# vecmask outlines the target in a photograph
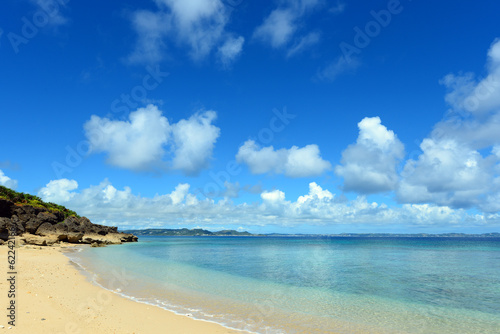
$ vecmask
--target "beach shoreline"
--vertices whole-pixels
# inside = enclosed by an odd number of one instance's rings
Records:
[[[18,333],[74,333],[158,333],[181,334],[190,333],[223,334],[246,333],[248,332],[230,329],[216,323],[195,319],[166,310],[156,306],[140,303],[93,284],[88,279],[63,253],[64,247],[47,247],[25,246],[16,249],[16,280],[15,297],[9,298],[9,281],[0,279],[1,301],[5,314],[0,321],[4,331],[10,327]],[[15,303],[15,327],[8,324],[7,309],[14,299]],[[7,256],[8,250],[7,246],[1,246],[0,261],[7,274],[8,270]]]

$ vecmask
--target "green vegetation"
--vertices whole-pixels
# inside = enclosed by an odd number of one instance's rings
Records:
[[[17,192],[6,187],[0,185],[0,198],[8,200],[21,205],[29,205],[34,207],[45,208],[53,212],[62,212],[66,218],[67,217],[71,216],[80,217],[74,211],[70,210],[63,206],[53,203],[45,202],[37,196],[32,195],[24,193]]]

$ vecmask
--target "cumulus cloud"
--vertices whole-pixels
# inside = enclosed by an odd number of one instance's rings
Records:
[[[322,2],[318,0],[288,0],[281,3],[279,7],[275,9],[264,19],[263,23],[256,28],[253,34],[253,38],[257,39],[275,48],[285,47],[293,38],[295,34],[299,29],[301,18],[309,12],[318,7]],[[307,47],[316,43],[319,39],[319,35],[309,34],[295,42],[288,53],[289,56]]]
[[[1,185],[14,190],[16,189],[18,185],[18,181],[16,180],[11,179],[10,177],[6,176],[2,170],[0,170],[0,185]]]
[[[285,202],[285,193],[279,190],[274,190],[272,191],[264,191],[261,193],[261,197],[264,203],[272,205],[281,204]]]
[[[240,147],[235,159],[240,163],[245,163],[253,174],[260,174],[269,173],[284,174],[291,177],[300,177],[317,176],[322,174],[331,168],[331,164],[327,161],[322,159],[320,155],[320,151],[317,145],[308,145],[302,148],[293,145],[290,149],[283,149],[275,150],[273,146],[260,148],[253,140],[248,140]]]
[[[455,109],[462,110],[477,114],[488,112],[500,108],[500,39],[496,39],[492,44],[488,52],[487,66],[488,74],[483,78],[476,80],[474,74],[470,73],[463,75],[458,75],[450,74],[444,77],[441,82],[450,90],[444,99]]]
[[[147,170],[153,168],[158,168],[162,161],[162,158],[165,153],[164,147],[167,143],[171,134],[171,127],[167,119],[163,116],[161,111],[155,105],[149,105],[144,108],[140,108],[136,111],[130,113],[128,121],[119,121],[92,115],[90,120],[84,124],[84,129],[91,145],[92,152],[108,152],[108,157],[107,162],[112,165],[127,169],[138,170]]]
[[[136,171],[159,171],[167,169],[179,170],[189,175],[195,175],[207,167],[216,141],[221,130],[210,123],[216,119],[216,113],[212,111],[199,112],[185,120],[181,120],[177,123],[170,124],[167,119],[154,104],[130,113],[128,121],[111,120],[94,115],[84,124],[85,134],[89,141],[92,153],[104,152],[108,154],[107,162],[111,165]],[[166,161],[167,147],[170,161]]]
[[[313,182],[309,184],[309,191],[295,200],[287,200],[285,192],[278,189],[263,191],[260,195],[260,202],[236,204],[226,198],[217,201],[205,198],[201,199],[191,192],[189,184],[180,183],[172,191],[150,197],[142,197],[134,194],[131,188],[125,187],[121,190],[114,187],[107,179],[99,184],[77,191],[75,180],[52,180],[37,194],[45,200],[51,200],[62,204],[97,223],[109,224],[123,228],[146,228],[151,227],[194,226],[198,225],[209,226],[234,225],[248,227],[270,224],[281,226],[294,226],[302,224],[315,225],[344,225],[348,228],[353,225],[381,226],[394,224],[420,227],[431,226],[452,227],[471,226],[500,226],[500,215],[469,215],[463,209],[455,210],[449,207],[429,204],[406,204],[399,208],[389,208],[385,205],[374,202],[368,202],[363,195],[351,201],[343,200],[336,200],[335,194]]]
[[[410,159],[406,164],[402,174],[403,180],[398,191],[399,201],[418,203],[430,201],[442,205],[448,205],[454,207],[470,207],[478,203],[480,197],[493,181],[492,171],[494,160],[482,157],[480,153],[451,140],[438,140],[429,138],[424,140],[420,146],[423,152],[416,161]]]
[[[461,116],[451,110],[450,116],[435,125],[430,137],[442,140],[454,140],[469,147],[477,150],[481,150],[492,147],[500,143],[500,131],[497,130],[500,128],[500,110],[495,110],[480,117],[475,117],[471,115],[467,115]]]
[[[464,144],[473,149],[479,150],[500,144],[500,131],[498,131],[500,124],[500,39],[496,39],[490,47],[486,67],[488,72],[484,78],[476,80],[473,73],[462,75],[448,74],[441,81],[448,89],[445,99],[451,108],[443,121],[438,123],[431,134],[431,138],[450,139]]]
[[[76,180],[62,179],[52,180],[44,187],[37,194],[44,200],[48,202],[59,203],[63,203],[67,202],[72,199],[75,194],[72,191],[78,188],[78,184]]]
[[[174,190],[169,194],[169,198],[171,199],[173,205],[176,205],[183,202],[186,198],[186,197],[189,193],[190,184],[178,184]]]
[[[401,207],[390,208],[386,205],[375,202],[368,202],[363,195],[349,201],[343,200],[336,200],[335,195],[313,182],[309,184],[309,193],[301,196],[295,201],[286,200],[284,192],[277,190],[262,193],[262,203],[259,208],[262,212],[263,218],[278,219],[288,226],[302,223],[323,225],[328,224],[348,224],[390,225],[394,224],[424,227],[436,226],[455,227],[488,224],[495,226],[499,224],[498,215],[468,215],[464,209],[456,210],[446,206],[440,206],[433,204],[406,204]]]
[[[130,187],[125,187],[121,190],[116,188],[107,179],[98,184],[78,191],[73,187],[77,182],[73,180],[53,180],[37,194],[44,200],[51,200],[74,210],[80,214],[86,216],[95,222],[122,226],[150,226],[166,225],[206,223],[223,213],[225,207],[230,204],[217,203],[209,199],[199,200],[194,194],[190,193],[190,184],[179,183],[171,192],[164,194],[158,194],[152,197],[144,197],[133,194]]]
[[[334,196],[331,192],[327,190],[323,190],[316,182],[311,182],[309,185],[309,194],[298,197],[297,202],[301,204],[311,201],[322,200],[324,199],[329,201],[333,199],[335,197]]]
[[[400,202],[413,203],[423,203],[427,202],[459,208],[469,208],[480,205],[484,200],[484,196],[492,191],[497,178],[495,174],[495,164],[499,162],[497,157],[491,156],[483,158],[479,152],[450,139],[443,140],[426,138],[420,146],[423,152],[416,160],[408,160],[402,173],[402,180],[397,192],[397,197]]]
[[[236,55],[241,52],[242,42],[238,36],[235,41],[231,34],[226,31],[226,25],[230,16],[230,12],[221,0],[156,0],[157,10],[153,11],[137,10],[132,16],[133,27],[139,37],[134,50],[128,59],[132,62],[158,62],[164,57],[166,45],[168,41],[188,47],[191,58],[196,61],[203,59],[217,46],[221,46],[225,52],[221,57],[227,57],[223,60],[235,59]],[[239,45],[240,50],[236,51]]]
[[[429,137],[424,139],[420,146],[422,153],[416,158],[407,161],[402,173],[402,179],[397,192],[397,199],[404,203],[432,203],[458,208],[477,208],[485,212],[495,213],[500,210],[497,200],[500,192],[500,158],[497,153],[500,141],[500,74],[500,40],[496,39],[488,51],[487,69],[489,73],[482,79],[476,80],[474,74],[459,75],[449,74],[441,81],[449,88],[445,98],[451,108],[445,119],[436,124]]]
[[[356,143],[348,146],[342,153],[341,165],[336,166],[335,171],[337,175],[343,177],[344,181],[343,189],[346,191],[352,191],[364,194],[368,194],[395,190],[399,179],[397,171],[397,165],[404,156],[404,147],[392,130],[388,130],[381,122],[379,117],[367,117],[358,123],[359,133]]]
[[[402,221],[411,221],[415,224],[425,226],[442,225],[452,227],[456,227],[461,223],[467,224],[474,221],[476,224],[481,225],[480,221],[485,218],[483,215],[473,216],[466,214],[464,210],[455,210],[449,207],[429,204],[404,204],[398,215],[401,222]],[[492,218],[497,220],[497,217]]]
[[[216,119],[215,111],[207,111],[202,113],[198,113],[192,116],[187,120],[182,120],[172,126],[173,146],[175,151],[172,163],[173,168],[184,171],[186,174],[195,175],[202,169],[207,168],[213,151],[215,143],[220,133],[220,129],[211,123]]]

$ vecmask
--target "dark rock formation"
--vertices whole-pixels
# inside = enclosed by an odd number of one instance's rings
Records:
[[[23,241],[27,244],[32,244],[42,246],[51,245],[62,241],[72,243],[80,243],[105,245],[106,244],[118,244],[124,242],[135,242],[139,239],[132,234],[118,232],[117,227],[112,227],[94,224],[90,220],[85,217],[78,217],[72,216],[65,218],[64,214],[60,212],[52,212],[45,208],[39,208],[27,205],[17,205],[10,201],[6,200],[0,198],[0,240],[4,241],[8,239],[10,233],[14,232]]]
[[[10,218],[2,217],[0,217],[0,239],[3,240],[7,240],[9,235],[9,233],[8,228],[9,228],[11,224],[13,224]],[[0,203],[1,205],[1,201]]]

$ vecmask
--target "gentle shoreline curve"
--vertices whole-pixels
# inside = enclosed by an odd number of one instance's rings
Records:
[[[62,252],[62,247],[25,247],[16,248],[16,261],[17,281],[15,303],[16,301],[16,326],[12,328],[19,333],[38,333],[42,334],[69,333],[73,334],[80,333],[163,333],[176,334],[197,333],[212,334],[247,333],[243,331],[232,330],[215,323],[192,319],[157,307],[133,301],[117,294],[92,284],[70,261]],[[1,304],[5,312],[0,321],[4,331],[9,327],[6,309],[10,302],[7,293],[9,286],[7,280],[0,280]],[[7,270],[7,246],[0,246],[0,261]]]

